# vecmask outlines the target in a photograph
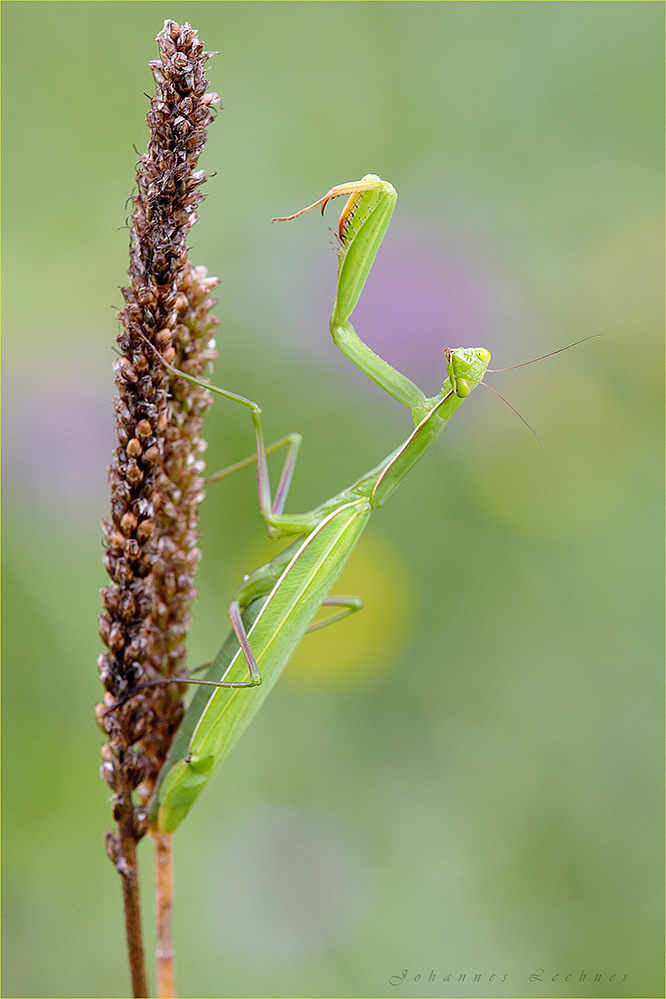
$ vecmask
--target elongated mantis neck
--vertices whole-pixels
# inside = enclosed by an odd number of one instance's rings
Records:
[[[343,354],[369,378],[390,395],[411,410],[415,423],[419,422],[427,408],[428,401],[424,393],[411,380],[380,357],[361,339],[348,321],[339,326],[334,326],[335,312],[331,317],[330,330],[333,341]]]
[[[377,477],[371,495],[372,507],[381,506],[410,471],[437,439],[451,417],[475,387],[483,380],[490,358],[490,353],[484,348],[466,348],[447,351],[448,373],[441,392],[433,399],[425,399],[420,409],[421,417],[410,437],[386,460]],[[416,421],[419,411],[414,407],[412,413]]]

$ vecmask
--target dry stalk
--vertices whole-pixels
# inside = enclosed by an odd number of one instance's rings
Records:
[[[148,149],[138,163],[130,242],[129,286],[122,289],[126,305],[120,313],[119,358],[114,368],[118,394],[114,400],[118,444],[109,471],[112,513],[103,523],[106,539],[104,561],[111,583],[102,592],[104,611],[100,618],[100,635],[108,650],[100,656],[99,669],[106,692],[104,705],[98,705],[98,722],[110,739],[102,748],[102,775],[113,791],[112,808],[118,831],[106,833],[106,849],[122,878],[130,965],[135,996],[148,996],[141,933],[136,846],[148,829],[146,805],[184,709],[178,685],[145,687],[112,712],[107,708],[139,683],[181,674],[191,605],[195,596],[194,575],[199,556],[197,506],[203,497],[201,420],[211,402],[210,393],[170,376],[156,352],[190,374],[200,375],[215,354],[212,336],[217,320],[209,314],[216,280],[189,263],[186,239],[203,195],[197,190],[207,177],[197,166],[218,96],[208,92],[203,68],[208,55],[193,28],[167,20],[158,38],[160,59],[150,64],[157,87],[147,119],[150,130]]]

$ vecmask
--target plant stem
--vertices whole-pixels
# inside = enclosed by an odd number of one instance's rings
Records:
[[[134,808],[130,786],[118,789],[114,799],[114,816],[118,825],[118,833],[107,832],[105,842],[108,855],[112,860],[121,878],[124,908],[126,937],[131,980],[134,999],[143,999],[149,995],[142,935],[138,865],[136,848],[139,837],[134,812]]]
[[[127,843],[124,849],[124,857],[128,868],[123,872],[122,883],[129,965],[134,997],[140,999],[149,995],[142,935],[138,868],[135,837],[127,837]]]
[[[160,833],[151,829],[151,837],[153,841],[155,861],[155,908],[157,949],[156,954],[157,993],[158,999],[175,999],[175,952],[172,935],[173,883],[172,835]]]

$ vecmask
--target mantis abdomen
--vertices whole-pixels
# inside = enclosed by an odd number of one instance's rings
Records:
[[[291,547],[293,554],[273,588],[263,602],[247,634],[262,677],[261,686],[246,688],[201,687],[188,711],[163,771],[166,776],[156,796],[159,801],[159,827],[164,832],[174,831],[217,768],[264,702],[324,602],[364,529],[371,512],[370,502],[365,498],[354,498],[328,515],[314,531]],[[232,632],[206,677],[233,681],[247,673],[247,665],[237,640]]]

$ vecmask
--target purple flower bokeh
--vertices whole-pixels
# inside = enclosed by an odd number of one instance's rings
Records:
[[[90,515],[98,520],[98,511],[108,490],[106,468],[114,446],[113,417],[110,400],[112,386],[110,380],[104,383],[98,371],[89,366],[61,368],[54,364],[35,368],[28,375],[18,371],[5,372],[5,397],[3,401],[5,424],[3,464],[7,500],[20,506],[40,508],[74,520]]]

